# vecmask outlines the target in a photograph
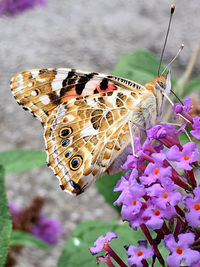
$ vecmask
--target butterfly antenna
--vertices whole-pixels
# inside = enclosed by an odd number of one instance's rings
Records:
[[[164,53],[166,46],[169,33],[170,28],[173,15],[173,14],[175,10],[175,4],[172,4],[171,7],[170,16],[168,25],[167,32],[166,34],[164,43],[163,48],[161,54],[160,61],[158,69],[158,76],[160,76],[160,70],[163,58]]]
[[[179,55],[182,50],[183,50],[184,46],[184,44],[182,44],[179,49],[177,53],[174,57],[167,65],[164,69],[161,74],[163,74],[166,70],[166,69],[170,68],[169,67]]]

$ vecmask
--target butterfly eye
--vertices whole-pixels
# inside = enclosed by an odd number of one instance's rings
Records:
[[[79,169],[79,168],[81,165],[83,161],[82,157],[80,156],[74,156],[70,161],[69,163],[70,169],[74,171]]]
[[[61,138],[64,138],[70,135],[72,132],[73,131],[71,127],[65,127],[61,129],[59,134]]]

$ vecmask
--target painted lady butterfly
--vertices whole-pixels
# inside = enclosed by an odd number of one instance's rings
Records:
[[[105,172],[112,173],[116,172],[120,170],[119,166],[124,162],[132,147],[134,149],[132,142],[132,136],[141,136],[142,133],[141,128],[146,129],[155,124],[160,117],[164,98],[170,91],[171,86],[170,75],[159,75],[153,81],[149,82],[144,86],[132,81],[123,78],[92,72],[85,72],[73,69],[60,68],[56,69],[35,69],[23,72],[12,78],[11,83],[11,88],[16,100],[25,110],[29,110],[32,114],[40,119],[44,128],[44,136],[48,158],[48,163],[60,181],[60,188],[70,193],[78,195],[87,189],[92,183],[97,178]],[[172,16],[175,7],[173,3],[171,7],[171,14],[167,33],[161,57],[160,66],[170,26]]]
[[[44,127],[44,136],[48,157],[48,163],[60,181],[60,185],[63,190],[75,194],[79,194],[86,190],[92,183],[97,178],[105,172],[112,173],[116,170],[119,171],[119,167],[125,160],[131,149],[130,141],[132,136],[138,136],[142,133],[137,124],[146,129],[155,124],[161,113],[163,100],[163,91],[169,91],[170,87],[170,77],[159,76],[144,86],[129,80],[113,76],[109,76],[99,73],[87,72],[71,69],[59,68],[57,69],[36,69],[23,72],[12,78],[11,83],[11,88],[17,102],[26,110],[30,110],[32,114],[40,119]],[[128,125],[131,120],[131,133]]]

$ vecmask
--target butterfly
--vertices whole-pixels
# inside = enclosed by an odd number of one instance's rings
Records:
[[[94,72],[89,72],[72,69],[63,68],[34,69],[22,72],[13,77],[11,81],[11,90],[16,100],[25,110],[29,110],[33,115],[40,119],[44,128],[44,137],[47,153],[47,162],[59,179],[61,189],[73,194],[77,195],[85,191],[96,179],[106,172],[113,173],[119,170],[121,165],[125,160],[131,149],[131,140],[132,136],[140,136],[142,133],[141,128],[146,129],[156,124],[161,115],[164,97],[164,92],[169,93],[171,85],[169,75],[160,75],[152,81],[142,85],[133,81],[118,77]]]

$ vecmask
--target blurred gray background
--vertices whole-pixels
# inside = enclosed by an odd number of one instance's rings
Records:
[[[47,0],[47,7],[37,7],[16,17],[4,17],[0,18],[0,147],[1,151],[9,149],[23,148],[44,149],[43,132],[40,122],[32,117],[28,112],[24,112],[16,103],[10,92],[9,83],[10,78],[17,73],[27,69],[50,67],[69,67],[107,73],[111,73],[120,55],[132,52],[139,49],[145,49],[149,50],[159,57],[162,49],[168,22],[170,6],[172,2],[167,0],[151,0],[147,1],[125,0],[112,0],[108,1],[102,0],[61,0],[57,1]],[[62,222],[64,233],[63,238],[55,248],[49,252],[35,248],[25,248],[20,258],[17,266],[22,267],[36,266],[49,267],[55,266],[65,241],[70,235],[78,223],[86,219],[93,219],[109,221],[113,218],[117,218],[117,214],[104,201],[94,186],[84,194],[78,197],[73,197],[61,191],[57,179],[47,166],[21,174],[8,176],[6,180],[9,200],[20,206],[27,205],[36,194],[47,197],[44,213],[53,218],[59,218]],[[184,71],[185,67],[197,45],[200,38],[200,0],[175,0],[176,9],[165,54],[164,60],[167,64],[176,53],[182,41],[186,47],[171,68],[173,76],[177,77]],[[194,70],[199,73],[200,61]]]

